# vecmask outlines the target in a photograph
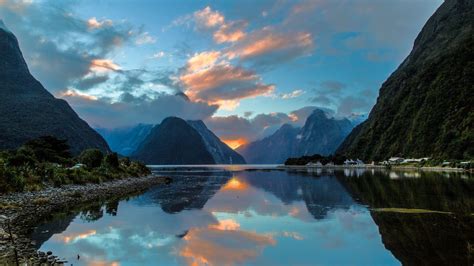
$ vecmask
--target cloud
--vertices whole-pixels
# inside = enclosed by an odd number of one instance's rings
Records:
[[[349,116],[355,113],[362,112],[366,112],[368,107],[370,104],[366,98],[354,96],[346,96],[341,99],[337,112],[338,114],[344,116]]]
[[[246,35],[245,31],[244,33],[244,28],[246,27],[248,23],[244,21],[234,21],[236,22],[232,22],[225,24],[223,24],[218,30],[214,32],[213,37],[216,43],[220,44],[221,43],[229,42],[231,43],[236,42],[243,39]]]
[[[300,89],[295,89],[297,90],[294,90],[288,93],[284,93],[279,95],[282,99],[289,99],[296,98],[302,95],[303,93],[304,95],[304,91]]]
[[[156,38],[151,36],[148,32],[143,32],[142,34],[138,36],[135,42],[137,45],[152,44],[156,42]]]
[[[82,79],[81,79],[75,83],[75,88],[79,89],[80,90],[88,90],[94,87],[99,84],[101,84],[105,82],[109,79],[109,76],[105,75],[89,75],[91,76],[87,76]]]
[[[104,26],[112,26],[113,23],[112,20],[106,19],[102,21],[99,21],[95,18],[97,17],[93,17],[87,20],[87,24],[90,29],[98,29]]]
[[[203,9],[195,12],[194,15],[195,20],[198,26],[198,27],[205,28],[213,28],[222,25],[224,22],[224,16],[220,13],[218,11],[214,11],[208,6]]]
[[[321,87],[324,92],[331,93],[340,93],[342,89],[346,88],[347,86],[347,85],[343,83],[338,81],[328,80],[329,81],[324,81],[321,83]]]
[[[117,71],[121,69],[121,67],[117,64],[112,61],[113,60],[107,59],[93,59],[91,62],[90,70],[93,72],[99,72]]]
[[[387,50],[387,55],[393,60],[399,60],[408,53],[419,30],[429,17],[442,2],[441,0],[431,1],[417,1],[413,2],[384,0],[378,1],[342,1],[320,0],[309,0],[286,5],[281,10],[290,9],[284,23],[288,28],[303,28],[317,36],[320,41],[318,44],[322,52],[330,54],[337,50],[341,52],[347,52],[336,47],[334,43],[341,41],[345,47],[356,50],[361,50],[368,53],[375,52],[381,48]],[[341,33],[352,35],[348,38],[340,40]]]
[[[87,121],[92,127],[114,128],[134,125],[138,123],[158,124],[161,120],[169,116],[177,116],[184,119],[199,120],[212,116],[217,109],[217,106],[199,102],[191,102],[178,95],[173,95],[162,93],[157,93],[151,96],[147,95],[137,96],[125,92],[120,95],[120,101],[111,102],[109,98],[99,98],[73,90],[69,90],[58,95],[59,97],[68,101],[75,109],[78,114]]]
[[[330,112],[330,110],[314,106],[307,106],[290,112],[288,116],[289,116],[291,120],[294,124],[295,125],[300,127],[303,126],[306,121],[306,120],[312,113],[315,109],[323,109],[327,112]]]
[[[186,259],[189,265],[226,265],[241,264],[257,257],[266,246],[277,244],[272,236],[248,231],[239,230],[234,225],[229,228],[223,227],[221,231],[220,228],[191,228],[184,238],[184,244],[180,250],[179,254]],[[232,241],[221,241],[224,239],[232,239]]]
[[[271,84],[264,84],[259,76],[254,72],[232,64],[221,57],[221,53],[217,51],[209,51],[196,54],[189,59],[184,69],[180,74],[179,79],[181,85],[184,89],[189,98],[195,101],[203,101],[212,104],[217,104],[225,108],[230,109],[234,108],[238,105],[238,101],[245,98],[250,98],[263,95],[268,95],[275,90],[275,86]]]
[[[18,38],[23,53],[33,75],[41,81],[46,88],[54,93],[63,90],[75,82],[88,76],[91,67],[102,70],[108,69],[117,70],[118,64],[111,62],[110,56],[119,48],[140,35],[140,30],[134,31],[132,26],[125,22],[116,22],[106,19],[100,20],[96,18],[82,19],[74,14],[75,3],[70,1],[51,1],[46,4],[37,2],[5,0],[1,2],[0,15]],[[48,67],[44,67],[46,63]]]
[[[153,54],[151,58],[155,59],[159,59],[165,56],[166,55],[164,51],[160,51],[158,52],[154,54]]]
[[[226,56],[231,59],[238,58],[241,60],[253,60],[260,64],[273,64],[284,61],[288,61],[301,56],[310,54],[314,47],[311,33],[301,31],[293,32],[295,31],[282,32],[275,28],[269,27],[265,27],[265,28],[252,32],[244,39],[231,48],[226,52]]]
[[[242,144],[260,139],[273,133],[284,124],[290,124],[297,127],[301,127],[305,122],[307,118],[317,107],[313,106],[307,106],[291,112],[287,114],[279,112],[264,114],[258,114],[253,117],[249,117],[253,114],[249,112],[242,117],[236,115],[226,116],[216,116],[210,117],[205,120],[206,125],[218,136],[229,143]]]
[[[214,66],[216,62],[220,57],[221,53],[217,51],[206,51],[208,52],[203,52],[194,54],[194,56],[189,59],[186,66],[186,71],[188,72],[192,72],[204,69],[210,67]]]

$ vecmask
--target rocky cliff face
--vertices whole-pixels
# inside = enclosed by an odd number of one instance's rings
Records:
[[[377,102],[370,114],[367,121],[356,127],[339,148],[337,152],[344,153],[349,157],[378,160],[397,155],[408,157],[463,158],[474,158],[474,152],[474,17],[474,0],[446,0],[428,21],[416,39],[411,53],[381,87]]]
[[[211,131],[207,128],[203,121],[199,120],[197,121],[187,121],[187,123],[195,129],[201,136],[209,153],[211,154],[216,164],[244,164],[246,163],[243,157],[224,143]]]
[[[155,126],[138,148],[131,156],[148,164],[168,165],[173,164],[216,164],[211,154],[207,149],[206,145],[199,133],[183,119],[175,117],[168,117],[160,124]]]
[[[41,136],[50,135],[62,139],[66,139],[71,147],[71,151],[76,154],[87,148],[97,148],[103,151],[109,151],[109,147],[102,137],[75,113],[66,101],[54,97],[31,75],[19,47],[16,37],[0,21],[0,149],[15,149],[27,141]]]
[[[353,124],[347,119],[338,119],[330,117],[322,110],[316,109],[307,119],[303,128],[295,128],[289,125],[284,125],[272,135],[263,139],[243,146],[236,150],[242,154],[248,163],[267,163],[271,164],[280,163],[284,163],[287,158],[294,157],[317,154],[326,155],[332,154],[353,128]]]

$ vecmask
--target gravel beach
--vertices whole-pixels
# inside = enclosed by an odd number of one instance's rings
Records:
[[[30,239],[31,231],[42,222],[46,220],[54,214],[66,209],[76,208],[81,205],[97,202],[105,201],[111,198],[123,198],[141,192],[155,185],[171,183],[171,178],[154,176],[146,176],[146,177],[122,179],[96,184],[74,185],[67,185],[57,188],[51,187],[40,191],[32,192],[14,193],[0,196],[0,265],[14,265],[18,262],[22,265],[37,265],[41,264],[50,265],[59,265],[63,263],[59,258],[51,254],[41,253],[37,251],[35,247],[36,243]]]

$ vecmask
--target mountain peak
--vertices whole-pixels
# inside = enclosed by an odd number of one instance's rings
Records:
[[[6,26],[4,23],[4,22],[1,18],[0,21],[0,29],[4,30],[4,31],[8,32],[12,33],[11,32]]]

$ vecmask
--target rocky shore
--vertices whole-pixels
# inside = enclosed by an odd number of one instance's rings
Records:
[[[171,182],[171,179],[166,177],[148,176],[146,177],[122,179],[98,184],[74,185],[68,185],[57,188],[52,187],[40,191],[34,192],[14,193],[0,196],[0,265],[14,265],[18,263],[30,265],[38,265],[43,263],[46,265],[65,263],[52,254],[48,253],[38,252],[35,247],[36,243],[30,239],[31,231],[42,222],[46,220],[55,213],[89,203],[105,201],[111,198],[122,198],[145,191],[152,186]]]

